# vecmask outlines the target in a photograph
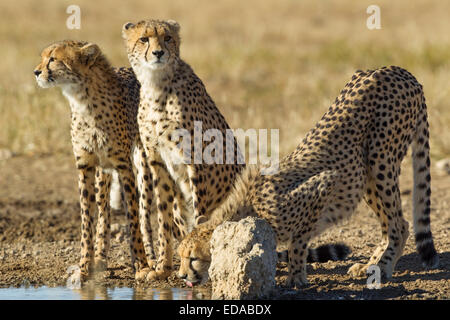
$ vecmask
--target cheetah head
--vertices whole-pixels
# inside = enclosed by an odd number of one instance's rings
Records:
[[[43,88],[47,88],[55,86],[75,85],[82,82],[91,67],[96,61],[101,54],[101,52],[97,45],[91,43],[79,41],[64,40],[53,44],[44,49],[41,54],[41,61],[34,70],[34,72],[38,85]]]
[[[205,283],[209,279],[208,270],[211,262],[210,245],[210,240],[214,229],[200,225],[185,237],[178,247],[178,251],[180,258],[180,268],[178,274],[179,277],[185,281],[188,286],[192,286]]]
[[[208,270],[211,263],[211,251],[210,243],[215,227],[219,225],[227,219],[222,216],[223,212],[221,207],[207,222],[199,224],[195,229],[182,240],[178,248],[178,253],[180,257],[180,268],[178,274],[179,277],[184,280],[188,286],[193,286],[199,284],[204,284],[209,278]],[[236,221],[249,216],[257,216],[253,206],[238,204],[238,206],[232,209],[232,220]],[[227,204],[223,207],[227,208]]]
[[[176,21],[170,20],[165,21],[157,20],[149,20],[145,21],[141,21],[135,24],[129,22],[124,25],[122,29],[122,34],[125,41],[129,60],[132,66],[135,71],[143,68],[151,70],[163,70],[168,66],[172,65],[173,61],[179,57],[179,49],[180,41],[179,32],[180,26]]]

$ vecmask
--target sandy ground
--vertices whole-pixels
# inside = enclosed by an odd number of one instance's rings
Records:
[[[41,286],[65,286],[67,278],[66,268],[77,263],[79,258],[79,239],[80,223],[77,184],[72,155],[55,156],[23,156],[0,160],[0,287]],[[409,239],[403,256],[399,261],[391,281],[383,283],[380,290],[369,290],[366,286],[366,279],[353,279],[345,273],[354,262],[366,262],[380,240],[380,228],[375,216],[365,205],[361,205],[352,219],[343,225],[332,229],[314,241],[313,245],[330,242],[345,242],[351,247],[352,253],[346,261],[308,265],[309,286],[300,290],[277,289],[272,298],[289,299],[450,299],[450,176],[433,169],[432,174],[432,229],[437,249],[440,254],[440,268],[433,270],[423,270],[414,246],[413,235]],[[109,267],[100,281],[103,287],[135,287],[139,290],[149,287],[163,288],[185,287],[184,283],[177,279],[174,272],[168,280],[136,285],[134,281],[130,262],[127,236],[123,227],[126,222],[123,214],[114,212],[111,223],[118,227],[112,238]],[[405,162],[401,179],[403,210],[411,226],[411,196],[412,178],[410,166]],[[286,267],[280,264],[277,279],[280,285],[286,275]],[[210,284],[202,288],[207,290]]]

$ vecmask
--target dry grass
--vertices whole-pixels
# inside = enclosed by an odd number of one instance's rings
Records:
[[[73,1],[48,1],[20,0],[0,2],[0,42],[2,46],[0,65],[0,148],[7,148],[19,153],[40,153],[71,152],[69,129],[69,107],[58,89],[43,90],[37,88],[32,71],[38,62],[40,50],[53,41],[64,39],[80,39],[95,42],[101,46],[114,65],[128,65],[121,37],[121,27],[126,22],[149,18],[171,18],[180,21],[183,41],[181,54],[203,80],[212,96],[233,128],[280,128],[280,154],[284,155],[295,147],[303,136],[320,117],[355,70],[394,64],[409,69],[424,86],[430,114],[432,156],[436,159],[450,156],[450,110],[449,106],[450,54],[449,21],[450,3],[446,1],[375,1],[381,8],[382,29],[370,31],[366,27],[366,8],[374,1],[303,1],[297,0],[257,1],[228,0],[221,2],[204,0],[188,1],[80,1],[76,1],[81,8],[82,16],[81,30],[66,29],[66,9]]]

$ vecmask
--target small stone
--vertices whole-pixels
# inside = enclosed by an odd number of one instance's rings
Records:
[[[12,158],[14,155],[12,151],[7,149],[0,149],[0,161],[2,160],[6,160]]]
[[[450,159],[443,159],[438,161],[437,161],[435,165],[437,169],[447,174],[450,174]]]
[[[321,264],[314,262],[315,263],[311,263],[311,268],[312,266],[313,270],[316,270],[321,267]]]
[[[203,299],[203,294],[200,292],[196,294],[196,298],[200,300]]]
[[[69,246],[65,248],[64,251],[66,254],[71,252],[72,250],[73,252],[73,247],[71,246]]]

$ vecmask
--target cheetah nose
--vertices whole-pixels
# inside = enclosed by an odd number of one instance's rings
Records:
[[[160,58],[162,58],[160,57],[164,55],[164,51],[163,50],[159,50],[157,51],[152,51],[152,54],[156,56],[158,59]]]
[[[40,75],[42,72],[43,71],[38,70],[34,70],[34,73],[36,77]]]

